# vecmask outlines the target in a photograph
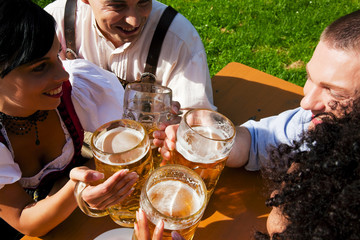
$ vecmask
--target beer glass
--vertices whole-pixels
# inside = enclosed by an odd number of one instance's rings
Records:
[[[200,176],[192,170],[182,165],[176,165],[168,164],[153,171],[145,183],[142,190],[140,200],[140,207],[146,214],[149,224],[150,236],[152,236],[155,228],[158,221],[163,220],[164,226],[163,240],[171,240],[171,232],[175,230],[179,233],[187,240],[191,240],[200,221],[203,215],[207,201],[206,191],[206,187]]]
[[[176,147],[173,153],[170,162],[186,166],[192,169],[200,175],[206,184],[209,199],[213,192],[233,145],[236,131],[232,122],[220,113],[206,109],[193,109],[186,113],[180,123],[177,132],[177,136]]]
[[[91,147],[97,171],[104,173],[104,179],[91,185],[96,185],[104,181],[118,171],[122,169],[129,169],[129,172],[136,172],[139,177],[138,181],[134,184],[134,191],[125,199],[119,204],[112,206],[105,210],[99,210],[91,208],[87,205],[82,198],[82,192],[87,185],[82,182],[78,182],[75,188],[75,196],[80,209],[86,214],[93,217],[99,217],[109,215],[113,221],[122,226],[127,227],[132,227],[136,217],[136,212],[139,207],[139,202],[142,186],[152,170],[152,159],[149,139],[145,128],[139,123],[132,120],[123,119],[107,123],[98,128],[93,134],[91,140]]]
[[[169,121],[172,117],[171,111],[172,97],[172,89],[160,85],[156,85],[149,83],[141,83],[137,82],[128,84],[125,89],[124,102],[124,111],[123,118],[137,121],[143,124],[147,131],[150,139],[153,157],[154,168],[159,167],[162,160],[161,156],[156,147],[152,144],[153,138],[153,132],[158,130],[159,123]]]

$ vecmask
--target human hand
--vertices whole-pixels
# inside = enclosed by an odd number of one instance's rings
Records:
[[[148,221],[145,213],[142,209],[138,209],[140,210],[136,212],[136,217],[137,221],[134,225],[134,230],[137,240],[162,240],[162,236],[164,231],[164,223],[161,219],[158,223],[155,228],[154,231],[152,238],[151,238],[148,226]],[[174,230],[171,234],[173,240],[185,240],[180,234],[175,231]]]
[[[134,230],[137,240],[149,240],[151,239],[148,225],[148,221],[146,215],[141,208],[136,213],[136,218],[137,222],[134,223]],[[163,221],[159,221],[154,230],[153,237],[152,235],[152,240],[161,240],[164,228],[164,224]]]
[[[123,169],[115,173],[104,182],[95,186],[90,185],[85,188],[82,193],[82,197],[85,202],[92,208],[103,210],[113,205],[121,202],[134,191],[133,186],[136,181],[137,181],[138,177],[137,173],[133,172],[129,173],[127,169]],[[75,181],[81,181],[86,183],[90,183],[104,178],[104,174],[83,166],[72,169],[70,173],[70,178]]]
[[[181,108],[180,103],[176,101],[172,101],[171,110],[171,112],[172,116],[170,120],[163,124],[169,125],[174,124],[178,124],[181,120],[181,116],[183,112],[179,109]]]
[[[159,131],[154,131],[153,135],[154,139],[153,142],[155,146],[159,147],[159,151],[161,154],[164,160],[170,160],[171,158],[171,151],[175,150],[176,144],[176,133],[179,126],[178,124],[174,125],[168,125],[170,126],[160,125]]]

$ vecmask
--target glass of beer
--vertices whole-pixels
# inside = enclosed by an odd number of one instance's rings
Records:
[[[171,110],[172,98],[172,90],[167,87],[150,83],[141,83],[137,82],[128,84],[125,89],[124,102],[124,111],[123,118],[137,121],[143,124],[147,131],[150,139],[153,157],[154,168],[159,167],[162,161],[161,156],[156,147],[152,144],[153,138],[153,132],[157,130],[160,123],[168,121],[172,118]]]
[[[82,182],[78,182],[75,189],[75,194],[77,202],[81,210],[86,214],[93,217],[99,217],[109,215],[113,221],[122,226],[127,227],[132,227],[136,217],[136,212],[139,207],[140,194],[142,187],[153,168],[150,143],[147,132],[141,124],[132,120],[122,119],[107,123],[98,128],[93,134],[91,140],[91,147],[97,171],[104,173],[104,179],[91,185],[97,185],[104,181],[118,171],[122,169],[129,169],[129,172],[136,172],[139,177],[138,181],[134,184],[134,191],[125,199],[119,204],[112,206],[105,210],[99,210],[91,208],[87,205],[82,198],[82,192],[87,185]]]
[[[180,164],[188,167],[198,173],[202,178],[206,185],[209,199],[213,192],[232,148],[235,137],[236,130],[232,122],[226,117],[218,112],[206,109],[194,109],[187,112],[182,119],[177,130],[177,136],[176,147],[172,155],[170,163]]]
[[[187,240],[191,240],[200,221],[204,213],[207,201],[206,191],[206,187],[200,176],[192,170],[184,166],[180,165],[167,164],[153,171],[144,185],[141,193],[140,202],[140,207],[146,214],[149,224],[150,236],[152,236],[157,223],[161,220],[164,222],[164,227],[163,240],[171,240],[171,232],[176,231],[182,235]]]

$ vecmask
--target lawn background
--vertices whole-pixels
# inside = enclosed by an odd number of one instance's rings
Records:
[[[330,23],[337,18],[360,8],[360,0],[240,0],[160,0],[160,2],[170,5],[187,18],[195,27],[199,33],[204,45],[207,54],[210,76],[214,75],[230,62],[239,62],[301,86],[304,85],[306,76],[305,65],[309,61],[323,29]],[[43,7],[53,0],[32,0]]]

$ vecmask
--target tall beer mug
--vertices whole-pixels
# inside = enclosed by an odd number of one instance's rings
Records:
[[[82,191],[86,188],[86,184],[82,182],[78,182],[75,188],[75,196],[80,209],[86,214],[93,217],[99,217],[109,215],[113,221],[122,226],[127,227],[132,227],[136,217],[136,212],[139,207],[139,202],[142,186],[152,170],[152,159],[149,139],[145,128],[139,123],[132,120],[123,119],[110,122],[103,125],[94,132],[91,139],[91,147],[97,171],[104,173],[104,179],[96,184],[104,181],[118,171],[122,169],[129,169],[129,172],[136,172],[139,177],[138,181],[134,184],[134,191],[125,199],[119,204],[112,206],[105,210],[92,209],[86,204],[82,198]]]
[[[213,192],[232,148],[235,137],[236,130],[232,122],[220,113],[211,110],[203,109],[194,109],[187,112],[181,120],[177,133],[176,149],[174,150],[170,163],[180,164],[188,167],[198,173],[202,178],[206,185],[209,199]]]
[[[129,83],[125,88],[124,103],[124,111],[123,118],[127,119],[131,119],[142,123],[148,132],[151,144],[153,159],[154,168],[159,167],[162,160],[160,153],[157,151],[157,147],[152,144],[153,138],[153,132],[157,130],[160,123],[168,121],[172,118],[171,110],[172,98],[172,89],[159,85],[155,85],[151,83],[137,83]]]
[[[187,240],[191,240],[200,221],[204,213],[207,201],[206,191],[206,187],[200,176],[192,170],[182,165],[176,165],[168,164],[153,171],[147,180],[141,192],[140,205],[141,209],[145,212],[149,223],[150,236],[152,236],[156,225],[161,219],[164,223],[164,227],[163,240],[171,240],[171,232],[175,230],[179,233]],[[137,239],[134,234],[133,239]]]

